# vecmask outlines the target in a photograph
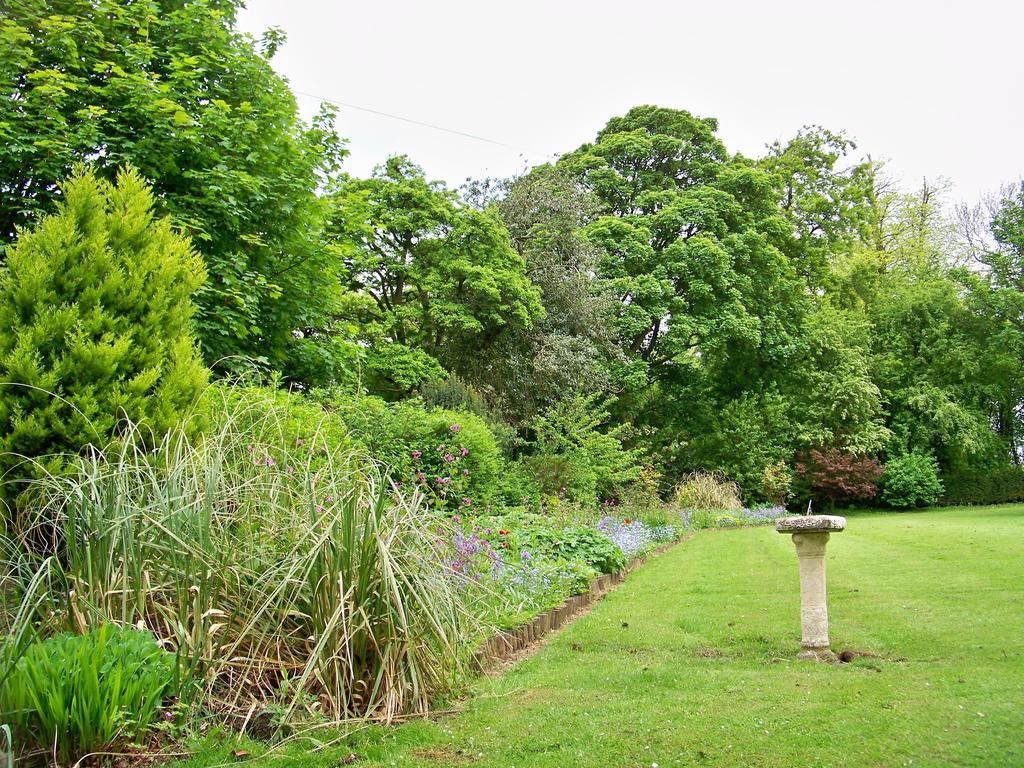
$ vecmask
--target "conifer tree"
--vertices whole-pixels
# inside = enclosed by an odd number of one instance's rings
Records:
[[[20,231],[16,244],[8,252],[7,269],[0,277],[0,469],[4,474],[7,500],[19,491],[10,483],[46,471],[59,471],[67,455],[107,443],[127,420],[140,424],[146,434],[158,436],[178,423],[208,381],[191,324],[195,308],[191,297],[205,278],[201,261],[186,238],[173,231],[169,219],[153,217],[153,193],[135,170],[121,170],[115,185],[99,179],[91,170],[80,169],[62,187],[62,200],[54,214],[43,217],[34,229]]]

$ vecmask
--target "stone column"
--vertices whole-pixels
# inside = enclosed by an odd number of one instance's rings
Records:
[[[798,557],[800,581],[801,609],[802,650],[798,657],[814,659],[830,658],[826,588],[826,572],[824,556],[831,531],[842,531],[845,527],[845,518],[832,516],[806,516],[780,519],[775,526],[780,533],[791,533]]]
[[[827,542],[831,536],[828,532],[795,533],[792,538],[796,548],[799,563],[801,606],[802,647],[804,651],[815,651],[829,648],[827,600],[826,595],[826,569],[824,557]]]

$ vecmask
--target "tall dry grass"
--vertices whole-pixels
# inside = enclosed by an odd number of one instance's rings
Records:
[[[685,477],[674,489],[673,502],[678,509],[691,510],[737,510],[742,508],[740,486],[721,473],[698,470]]]

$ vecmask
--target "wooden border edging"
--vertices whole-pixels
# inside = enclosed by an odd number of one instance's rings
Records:
[[[587,591],[570,597],[560,605],[535,616],[527,622],[509,630],[500,630],[486,639],[472,655],[471,668],[478,672],[482,672],[535,644],[547,635],[563,627],[584,610],[601,599],[609,592],[624,581],[627,574],[646,563],[650,559],[662,554],[677,545],[692,538],[692,534],[677,541],[665,543],[643,556],[630,561],[622,570],[611,574],[604,574],[592,581]]]

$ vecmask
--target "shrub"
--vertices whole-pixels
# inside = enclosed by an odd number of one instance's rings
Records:
[[[700,510],[732,510],[741,509],[740,490],[738,485],[719,473],[700,470],[692,473],[676,486],[673,496],[674,505],[679,509]]]
[[[963,471],[947,475],[944,482],[945,490],[940,503],[972,505],[1017,503],[1024,502],[1024,467],[1007,467],[1002,469]]]
[[[495,496],[502,467],[501,454],[494,436],[487,424],[478,415],[461,411],[427,408],[416,399],[392,404],[371,396],[354,397],[330,390],[313,392],[313,397],[339,418],[357,440],[407,488],[420,487],[434,503],[450,509],[461,507],[463,498],[469,498],[474,504],[489,503]]]
[[[151,633],[105,625],[82,635],[63,633],[30,645],[17,661],[0,690],[0,719],[12,726],[15,743],[20,752],[38,751],[52,754],[62,764],[68,764],[98,749],[134,739],[154,722],[163,697],[174,694],[176,675],[174,656],[161,648]]]
[[[823,448],[798,457],[796,468],[797,473],[803,481],[809,494],[820,498],[829,507],[841,502],[846,503],[873,499],[877,492],[877,483],[883,472],[883,467],[875,460],[867,456],[859,456],[836,448]]]
[[[575,397],[559,402],[534,418],[532,425],[536,438],[534,447],[535,456],[544,458],[533,462],[545,493],[554,486],[558,494],[582,503],[595,504],[598,497],[614,496],[618,489],[634,481],[639,473],[638,452],[624,449],[621,436],[622,426],[602,432],[602,427],[609,419],[609,412],[599,404],[597,395]]]
[[[524,466],[528,467],[544,501],[549,503],[562,499],[589,507],[595,504],[597,497],[597,481],[596,474],[585,453],[581,451],[574,451],[563,453],[542,453],[526,457],[523,461]]]
[[[791,472],[784,461],[780,459],[776,462],[765,465],[762,471],[760,479],[760,489],[764,499],[774,506],[784,506],[792,494],[792,485],[793,477]]]
[[[500,497],[504,504],[509,505],[540,506],[543,490],[538,480],[536,472],[530,470],[529,463],[520,460],[509,462],[506,466],[499,481]]]
[[[153,218],[153,196],[135,171],[119,172],[116,185],[100,181],[89,171],[80,171],[62,186],[63,198],[55,214],[44,217],[33,231],[24,231],[7,255],[7,270],[0,275],[0,422],[0,469],[9,479],[59,471],[68,454],[77,454],[87,445],[102,446],[121,432],[119,426],[125,419],[140,425],[135,435],[150,442],[180,422],[203,389],[207,377],[191,327],[195,309],[191,297],[204,280],[203,266],[187,240],[174,232],[168,219]],[[38,467],[13,455],[39,461]],[[16,492],[19,487],[8,483],[6,490]]]
[[[428,409],[440,409],[475,414],[485,422],[498,444],[503,456],[510,456],[518,441],[515,429],[506,422],[499,411],[491,407],[484,395],[453,373],[443,380],[432,380],[421,385],[418,392],[420,398]]]
[[[886,465],[882,478],[882,489],[881,498],[884,503],[894,508],[906,508],[931,505],[936,503],[943,490],[939,475],[938,464],[933,457],[915,453],[911,453],[891,459]]]
[[[651,466],[643,466],[639,470],[635,479],[622,487],[617,494],[618,506],[627,511],[634,517],[645,514],[653,510],[659,510],[661,506],[660,487],[662,475]]]
[[[276,412],[255,401],[229,407],[260,410],[258,414],[233,411],[215,417],[216,430],[198,442],[172,431],[153,451],[143,451],[127,440],[108,452],[81,458],[68,478],[38,480],[43,504],[32,517],[41,530],[56,529],[62,543],[61,564],[46,599],[20,623],[57,620],[78,632],[106,622],[132,626],[141,621],[178,654],[191,698],[198,695],[212,704],[211,711],[229,713],[247,709],[253,701],[280,708],[286,719],[313,699],[322,714],[335,718],[372,714],[387,719],[403,712],[422,712],[459,669],[461,645],[474,629],[459,584],[438,558],[436,528],[416,501],[397,493],[371,469],[358,466],[346,447],[333,446],[314,431],[303,445],[277,439],[288,431]]]

